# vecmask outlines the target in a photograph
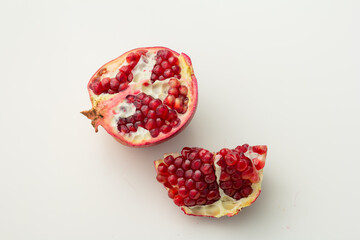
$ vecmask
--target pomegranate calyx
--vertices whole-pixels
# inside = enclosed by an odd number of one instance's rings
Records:
[[[95,130],[95,132],[98,132],[98,120],[103,118],[103,115],[102,115],[94,108],[91,109],[86,111],[81,111],[81,114],[85,115],[87,118],[91,120],[91,123]]]

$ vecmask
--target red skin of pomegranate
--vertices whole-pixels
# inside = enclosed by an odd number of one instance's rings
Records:
[[[163,184],[169,195],[176,205],[180,206],[183,212],[188,215],[213,217],[218,218],[224,216],[233,216],[239,213],[243,207],[250,206],[259,197],[261,190],[261,184],[267,152],[267,148],[265,145],[251,146],[245,144],[234,149],[223,149],[216,153],[212,153],[207,150],[200,148],[183,148],[180,154],[176,153],[164,155],[164,158],[154,162],[158,181]]]
[[[81,112],[86,116],[92,120],[92,125],[97,133],[99,124],[119,142],[127,146],[134,147],[144,147],[154,145],[170,139],[179,133],[189,124],[195,113],[197,107],[198,97],[198,90],[197,81],[193,71],[191,60],[185,53],[180,54],[170,49],[162,47],[151,47],[149,48],[138,48],[127,52],[115,59],[103,65],[92,77],[87,86],[92,105],[92,110]],[[135,115],[120,117],[120,109],[127,108],[126,111],[131,112],[132,108],[127,105],[134,104],[128,100],[129,96],[134,96],[136,101],[141,101],[142,96],[140,94],[145,90],[147,96],[160,99],[162,104],[166,105],[159,108],[159,110],[155,109],[150,118],[142,111],[139,116],[141,124],[137,124],[128,118]],[[173,89],[162,95],[155,96],[154,89],[160,86],[160,89],[171,89],[170,82],[176,82],[175,87],[179,90]],[[167,67],[166,77],[154,74],[156,65]],[[152,123],[145,124],[150,120],[156,122],[156,118],[161,118],[156,123],[161,124],[151,131]],[[169,120],[170,109],[176,112],[176,117]],[[187,95],[179,95],[180,90]],[[121,107],[124,102],[128,103],[125,107]],[[169,57],[172,65],[165,59]],[[165,100],[166,93],[170,97]],[[122,122],[126,120],[120,119],[121,118],[127,119],[128,122]],[[136,132],[130,131],[136,128]],[[173,99],[174,103],[168,102]],[[148,102],[144,105],[150,106]],[[142,127],[140,132],[138,126]],[[140,105],[136,110],[140,110]]]

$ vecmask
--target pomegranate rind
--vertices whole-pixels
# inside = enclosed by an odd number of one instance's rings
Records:
[[[259,181],[251,185],[253,192],[247,197],[236,200],[226,195],[222,194],[220,200],[212,204],[208,205],[199,205],[191,207],[183,206],[180,207],[183,212],[187,215],[194,216],[201,216],[206,217],[219,218],[225,216],[231,217],[238,214],[243,208],[252,205],[256,201],[259,196],[261,192],[261,185],[263,178],[263,169],[259,169],[257,173],[259,177]],[[246,153],[247,157],[249,157],[253,163],[255,158],[262,162],[264,167],[265,163],[267,154],[267,147],[264,145],[260,145],[256,146],[250,147]],[[163,163],[166,156],[171,155],[175,158],[181,155],[178,153],[173,153],[169,154],[165,154],[162,159],[154,161],[155,170],[158,174],[158,167],[160,163]],[[260,147],[265,150],[260,154],[253,152],[253,147]],[[218,171],[219,169],[216,163],[220,159],[215,156],[214,164]],[[219,174],[216,174],[218,183],[219,183]],[[169,188],[165,187],[168,192]],[[223,192],[219,189],[221,194]],[[216,153],[213,154],[216,155]]]
[[[151,47],[147,48],[140,48],[134,49],[123,54],[117,58],[103,65],[91,78],[87,86],[92,105],[92,110],[81,112],[90,119],[93,121],[91,123],[97,132],[100,125],[119,142],[126,146],[135,147],[145,147],[155,145],[167,140],[175,136],[183,130],[191,121],[196,111],[198,102],[198,85],[190,59],[186,54],[182,53],[180,54],[168,48],[162,47]],[[130,52],[143,51],[154,52],[165,49],[168,50],[178,57],[181,70],[181,77],[180,82],[188,87],[188,109],[185,114],[179,114],[178,116],[181,122],[179,126],[172,128],[170,132],[166,134],[160,134],[156,137],[151,137],[150,134],[140,135],[136,135],[133,137],[129,137],[119,132],[114,123],[114,114],[116,114],[116,109],[128,94],[134,94],[134,90],[140,90],[146,82],[150,82],[150,79],[146,79],[137,83],[132,85],[125,90],[115,94],[104,94],[96,95],[90,88],[91,84],[96,78],[100,79],[102,75],[111,72],[117,71],[122,64],[126,62],[126,57]],[[165,84],[169,81],[157,81],[153,84]]]

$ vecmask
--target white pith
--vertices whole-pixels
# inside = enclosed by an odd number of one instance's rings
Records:
[[[219,218],[220,217],[228,215],[228,216],[232,216],[238,213],[241,209],[250,205],[255,201],[258,196],[261,189],[261,184],[263,177],[263,169],[257,171],[259,177],[259,181],[251,185],[253,192],[249,196],[245,198],[241,198],[240,200],[236,200],[226,195],[223,190],[219,187],[220,199],[214,203],[209,205],[198,205],[190,207],[184,206],[181,207],[186,214],[193,215],[206,216]],[[249,158],[250,158],[253,163],[253,159],[257,158],[262,161],[266,161],[266,153],[261,155],[252,151],[252,147],[249,147],[248,151],[244,155]],[[219,186],[220,186],[220,179],[221,167],[216,164],[220,160],[221,156],[216,155],[214,161],[216,180]],[[164,155],[164,159],[167,155],[171,155],[175,158],[180,155],[176,153],[177,154],[170,154]],[[164,160],[160,160],[155,162],[156,168]]]

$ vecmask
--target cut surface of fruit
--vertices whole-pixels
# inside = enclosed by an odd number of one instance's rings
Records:
[[[181,207],[185,214],[198,216],[219,217],[236,215],[244,207],[250,206],[257,198],[261,191],[261,183],[263,176],[263,168],[265,164],[267,149],[266,145],[251,146],[245,144],[234,149],[229,149],[225,148],[214,154],[206,149],[194,147],[192,148],[186,147],[182,149],[181,153],[166,154],[163,159],[158,160],[154,162],[155,167],[157,174],[157,180],[164,185],[168,192],[169,197],[172,198],[175,204]]]
[[[107,63],[96,72],[88,83],[88,89],[93,109],[81,112],[91,120],[96,132],[100,125],[119,142],[127,146],[140,147],[153,145],[166,140],[180,132],[191,120],[196,110],[198,98],[198,87],[190,58],[184,53],[179,54],[171,49],[160,47],[134,49]]]

